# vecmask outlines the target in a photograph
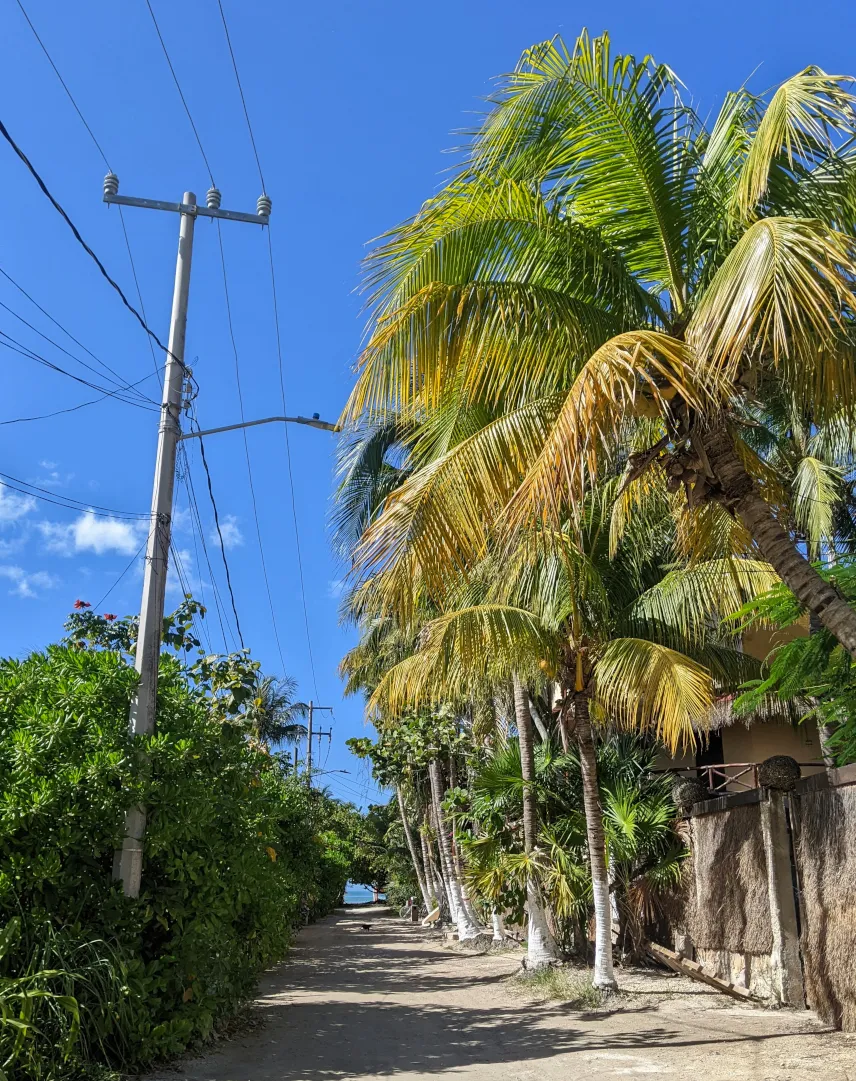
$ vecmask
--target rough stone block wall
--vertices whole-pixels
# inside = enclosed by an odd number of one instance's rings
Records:
[[[827,1022],[848,1031],[856,1031],[856,785],[804,793],[796,804],[797,834],[796,853],[800,876],[803,927],[801,940],[806,994],[809,1004]]]

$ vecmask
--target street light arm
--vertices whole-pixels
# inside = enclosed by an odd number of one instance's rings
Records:
[[[333,432],[340,432],[340,426],[321,420],[316,416],[311,418],[299,416],[294,417],[280,416],[274,416],[257,420],[203,430],[184,433],[179,436],[180,441],[233,430],[237,430],[259,425],[277,422],[302,424],[322,430]]]

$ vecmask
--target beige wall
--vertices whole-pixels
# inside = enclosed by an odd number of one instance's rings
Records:
[[[761,762],[775,753],[789,755],[801,764],[817,761],[823,767],[816,725],[811,720],[796,726],[787,723],[757,722],[747,727],[739,722],[722,729],[724,757],[726,762]]]
[[[788,755],[801,764],[803,776],[810,776],[824,770],[816,726],[812,720],[797,726],[787,723],[757,722],[748,727],[738,722],[722,729],[724,763],[760,763],[772,755],[781,754]],[[664,749],[660,749],[654,763],[654,769],[693,769],[695,765],[695,752],[688,752],[673,757]],[[751,777],[744,776],[744,784],[728,785],[729,790],[743,790],[746,784],[751,785]]]

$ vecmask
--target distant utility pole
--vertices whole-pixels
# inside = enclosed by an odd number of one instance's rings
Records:
[[[111,172],[104,179],[104,201],[108,203],[173,212],[181,215],[171,321],[166,360],[153,489],[150,531],[148,537],[135,666],[140,678],[130,706],[129,725],[133,735],[152,733],[155,727],[157,686],[170,542],[177,443],[181,439],[180,424],[183,385],[189,372],[184,363],[184,355],[195,219],[200,216],[262,225],[268,225],[272,202],[264,192],[258,199],[256,214],[220,210],[221,193],[213,186],[206,195],[206,207],[197,206],[194,192],[185,192],[181,204],[118,195],[119,181]],[[121,880],[126,897],[139,896],[146,817],[145,807],[135,806],[126,813],[125,834],[121,849],[114,854],[114,877]],[[295,421],[334,430],[336,426],[318,422],[317,415],[310,421],[300,418],[270,418],[285,421]]]
[[[328,711],[332,713],[332,707],[326,707],[315,705],[311,699],[308,705],[308,720],[307,743],[306,768],[306,782],[307,788],[311,788],[312,763],[312,745],[313,735],[319,738],[326,736],[331,739],[333,731],[313,733],[313,719],[315,711]]]

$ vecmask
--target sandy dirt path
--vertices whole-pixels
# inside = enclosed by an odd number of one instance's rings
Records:
[[[383,1078],[412,1081],[442,1078],[458,1081],[588,1081],[651,1075],[693,1081],[856,1081],[856,1039],[829,1031],[807,1011],[772,1011],[741,1005],[680,978],[652,977],[630,980],[634,990],[613,1009],[583,1012],[558,1003],[541,1004],[523,999],[508,987],[506,978],[520,966],[518,953],[477,956],[450,951],[424,933],[370,907],[338,913],[301,933],[289,959],[265,976],[256,1005],[265,1023],[202,1057],[187,1059],[171,1070],[150,1076],[147,1081],[362,1081]],[[371,922],[371,931],[360,931],[359,922]]]

